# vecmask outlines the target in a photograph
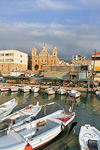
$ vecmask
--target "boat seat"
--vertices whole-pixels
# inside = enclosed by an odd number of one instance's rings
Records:
[[[97,143],[97,141],[95,140],[88,140],[88,146],[89,150],[98,150]]]

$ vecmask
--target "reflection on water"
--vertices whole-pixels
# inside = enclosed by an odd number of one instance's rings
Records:
[[[55,94],[51,95],[48,95],[47,98],[49,100],[53,100],[55,98]]]
[[[7,96],[8,92],[8,91],[4,92],[0,92],[0,96]]]
[[[66,99],[66,95],[62,95],[56,94],[55,98],[57,98],[55,99],[61,102],[65,101]]]
[[[91,125],[96,127],[99,131],[100,129],[100,100],[98,100],[95,94],[89,93],[82,93],[80,97],[77,99],[64,95],[57,95],[59,94],[51,95],[49,96],[44,93],[25,93],[21,92],[15,93],[8,92],[4,93],[0,93],[0,104],[1,104],[15,97],[18,102],[18,103],[17,107],[12,111],[15,111],[27,106],[27,105],[32,104],[36,104],[36,103],[38,100],[41,105],[47,103],[54,101],[62,105],[65,109],[66,107],[67,106],[72,104],[68,102],[71,100],[72,103],[75,103],[74,106],[73,110],[76,114],[76,116],[73,122],[78,122],[77,124],[70,134],[69,136],[68,133],[69,125],[66,130],[62,133],[46,146],[45,145],[44,150],[65,150],[65,149],[72,150],[79,150],[78,140],[78,136],[80,129],[81,126],[85,124],[91,124]],[[37,118],[41,117],[44,113],[47,114],[58,109],[58,107],[54,106],[53,107],[49,106],[45,107],[47,108],[43,107],[41,112],[38,114]]]

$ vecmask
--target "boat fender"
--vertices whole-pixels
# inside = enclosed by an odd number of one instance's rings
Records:
[[[65,125],[63,123],[61,126],[61,130],[64,131],[65,129]]]
[[[42,121],[37,123],[37,127],[44,126],[46,123],[45,119],[44,121]]]
[[[29,109],[31,107],[27,106],[26,105],[26,109]]]
[[[33,150],[32,146],[28,143],[25,147],[25,150]]]

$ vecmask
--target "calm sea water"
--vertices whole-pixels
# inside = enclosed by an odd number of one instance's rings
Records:
[[[74,104],[74,106],[73,110],[76,114],[76,116],[72,123],[70,123],[70,125],[67,126],[64,132],[63,132],[47,145],[40,150],[77,150],[81,149],[79,147],[78,137],[80,129],[81,126],[85,124],[91,124],[91,125],[96,127],[99,131],[100,129],[100,101],[96,96],[95,94],[89,93],[82,93],[80,97],[80,98],[77,99],[77,103]],[[71,98],[69,96],[63,95],[62,96],[57,94],[48,96],[44,93],[43,92],[39,93],[24,93],[18,92],[14,93],[8,92],[2,92],[4,93],[0,93],[0,104],[1,104],[15,97],[18,102],[18,103],[17,107],[14,110],[13,112],[22,108],[30,104],[36,104],[36,103],[38,100],[40,104],[44,104],[50,102],[56,102],[60,104],[61,104],[65,109],[68,104],[68,100]],[[45,114],[43,113],[48,114],[58,109],[59,109],[57,105],[56,107],[47,107],[44,111],[44,109],[38,114],[37,118],[38,118],[44,115]],[[74,123],[74,122],[78,122],[77,123],[70,133],[67,132],[70,130],[71,124]]]

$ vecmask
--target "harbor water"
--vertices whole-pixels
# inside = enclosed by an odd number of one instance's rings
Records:
[[[62,133],[45,146],[39,149],[42,150],[78,150],[80,149],[79,144],[78,138],[81,125],[90,124],[100,130],[100,99],[97,98],[95,94],[91,93],[81,93],[81,97],[77,98],[73,108],[73,110],[76,114],[76,116],[74,120],[70,123]],[[37,101],[39,101],[39,104],[43,105],[43,104],[51,102],[56,102],[58,103],[66,109],[67,106],[68,108],[70,104],[71,107],[71,102],[69,105],[68,103],[70,99],[73,100],[72,98],[67,95],[58,95],[58,94],[47,96],[44,92],[36,93],[27,93],[17,92],[13,93],[9,92],[1,92],[0,95],[0,104],[4,103],[15,97],[18,102],[18,104],[16,107],[13,111],[13,112],[18,110],[29,105],[30,104],[36,104]],[[47,107],[40,112],[37,117],[38,118],[39,118],[45,114],[45,115],[50,113],[60,108],[57,107],[59,106],[55,107],[49,106],[51,107]],[[74,127],[70,132],[70,129],[73,122]]]

